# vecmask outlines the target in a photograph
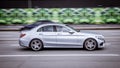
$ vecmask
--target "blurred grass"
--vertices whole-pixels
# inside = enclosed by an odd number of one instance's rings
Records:
[[[62,23],[69,24],[120,24],[120,8],[118,7],[108,7],[104,8],[27,8],[23,9],[19,8],[19,9],[14,8],[8,9],[0,9],[0,24],[4,25],[17,24],[30,24],[35,22],[39,20],[49,20]]]

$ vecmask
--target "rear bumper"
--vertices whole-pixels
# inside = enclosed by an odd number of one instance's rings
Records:
[[[28,41],[27,41],[23,39],[19,39],[19,45],[23,47],[29,47],[29,45]]]

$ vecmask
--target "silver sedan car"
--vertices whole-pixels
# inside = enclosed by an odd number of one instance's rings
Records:
[[[32,30],[27,30],[21,31],[21,33],[19,41],[20,46],[28,47],[35,51],[38,51],[43,49],[44,48],[85,48],[87,50],[94,50],[98,48],[102,48],[104,47],[105,39],[104,41],[104,36],[98,34],[94,34],[88,33],[78,32],[72,28],[64,24],[46,23],[48,24],[42,24],[36,27],[31,29]]]

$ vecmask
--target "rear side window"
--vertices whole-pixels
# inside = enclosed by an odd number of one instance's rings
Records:
[[[36,31],[39,32],[53,32],[54,30],[53,26],[45,26],[40,28]]]

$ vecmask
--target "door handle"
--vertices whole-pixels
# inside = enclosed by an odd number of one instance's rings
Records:
[[[39,35],[44,35],[40,33]]]
[[[61,35],[59,32],[57,35]]]

